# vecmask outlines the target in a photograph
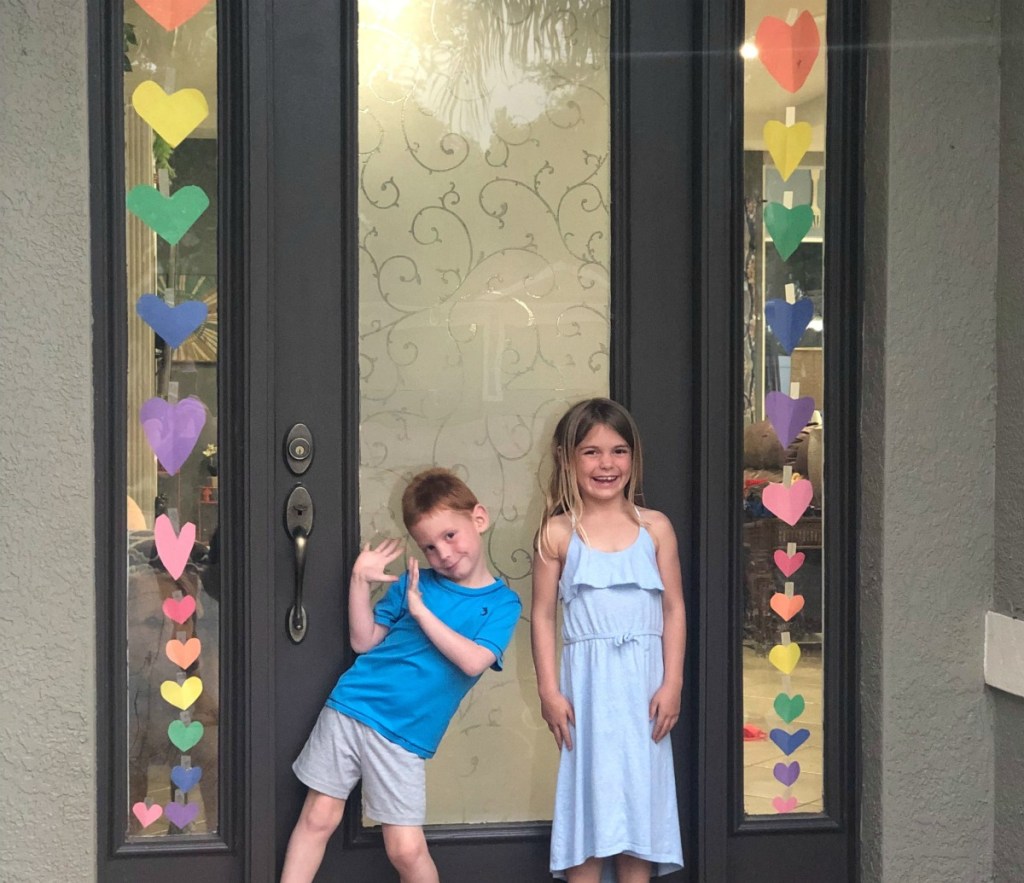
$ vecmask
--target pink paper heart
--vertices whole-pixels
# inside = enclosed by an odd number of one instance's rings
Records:
[[[813,489],[810,481],[806,479],[799,479],[791,484],[788,488],[781,483],[771,483],[766,486],[762,494],[762,502],[767,509],[786,523],[792,526],[797,523],[810,504],[813,494]]]
[[[776,565],[786,578],[791,577],[803,564],[805,560],[805,554],[802,552],[797,552],[792,556],[787,555],[784,550],[780,549],[775,551],[773,558]]]
[[[135,803],[132,807],[132,811],[144,829],[160,818],[163,813],[162,807],[158,804],[154,804],[148,807],[142,801]]]
[[[787,798],[782,798],[781,796],[777,796],[772,800],[772,804],[776,811],[780,813],[787,813],[793,811],[796,807],[798,802],[796,796],[791,796]]]
[[[173,30],[190,19],[211,1],[209,0],[137,0],[139,6],[166,30]]]
[[[180,534],[175,534],[173,525],[169,518],[166,514],[161,514],[156,520],[154,526],[154,533],[157,552],[161,561],[173,579],[177,580],[183,572],[188,561],[195,542],[196,532],[196,525],[188,521],[182,528]]]
[[[183,624],[194,614],[196,607],[195,599],[189,595],[185,595],[179,600],[169,598],[165,599],[162,606],[163,611],[166,616],[178,624]]]
[[[765,16],[755,33],[755,42],[759,52],[758,56],[772,77],[787,91],[795,93],[803,86],[819,54],[821,38],[814,17],[805,9],[791,26],[783,20],[772,16]]]
[[[802,595],[798,595],[788,596],[783,593],[776,592],[770,600],[770,605],[774,612],[787,622],[804,608],[805,600]]]

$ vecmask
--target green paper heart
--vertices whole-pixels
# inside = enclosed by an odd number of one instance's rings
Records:
[[[784,722],[788,724],[801,715],[802,715],[805,709],[805,701],[803,696],[799,694],[791,697],[785,693],[781,693],[776,696],[773,707],[778,715]]]
[[[764,210],[764,222],[778,252],[784,261],[790,257],[813,226],[813,211],[809,205],[799,205],[789,209],[779,203],[772,202],[767,204]]]
[[[126,198],[126,207],[142,221],[170,244],[175,245],[196,221],[209,205],[209,199],[203,190],[194,184],[182,188],[169,197],[165,197],[152,185],[138,185],[129,191]]]
[[[169,725],[167,730],[169,739],[180,751],[185,752],[194,746],[202,739],[204,732],[203,724],[198,721],[193,721],[186,726],[181,720],[174,720]]]

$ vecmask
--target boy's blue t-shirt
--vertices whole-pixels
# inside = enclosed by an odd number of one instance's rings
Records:
[[[465,674],[433,645],[408,611],[406,594],[407,574],[400,576],[374,608],[374,621],[390,629],[382,642],[358,658],[340,678],[325,704],[364,723],[391,741],[424,758],[432,758],[461,700],[478,679]],[[485,588],[466,588],[442,577],[431,569],[420,570],[420,590],[427,608],[450,628],[494,653],[497,661],[491,667],[501,671],[503,654],[520,615],[522,605],[517,595],[500,579]]]

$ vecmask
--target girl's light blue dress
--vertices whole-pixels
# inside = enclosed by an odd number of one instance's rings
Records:
[[[595,856],[604,857],[626,852],[652,862],[655,876],[681,869],[683,861],[670,738],[666,737],[656,744],[651,737],[653,723],[649,718],[649,701],[663,680],[662,631],[662,584],[651,534],[642,526],[633,545],[619,552],[604,552],[588,547],[574,531],[558,587],[563,607],[563,649],[560,676],[561,690],[574,707],[573,750],[562,749],[556,789],[550,867],[555,877],[565,878],[565,870]],[[614,863],[606,860],[601,880],[614,881]]]

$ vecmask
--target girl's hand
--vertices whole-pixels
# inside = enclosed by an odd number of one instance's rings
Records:
[[[422,613],[428,609],[423,600],[419,585],[419,564],[416,558],[410,557],[408,561],[408,579],[406,589],[406,595],[408,607],[411,616],[417,620]]]
[[[570,726],[575,727],[574,711],[571,703],[560,691],[550,696],[541,696],[541,708],[542,716],[553,735],[559,750],[564,745],[571,751],[573,746]]]
[[[368,582],[380,582],[389,583],[394,582],[399,578],[385,572],[386,566],[402,555],[403,544],[400,540],[392,538],[382,541],[376,549],[371,549],[370,544],[365,544],[361,552],[354,563],[352,573],[353,577],[360,578]]]
[[[655,722],[651,737],[656,743],[666,736],[678,721],[680,715],[681,701],[681,690],[662,684],[652,698],[649,709],[649,718]]]

